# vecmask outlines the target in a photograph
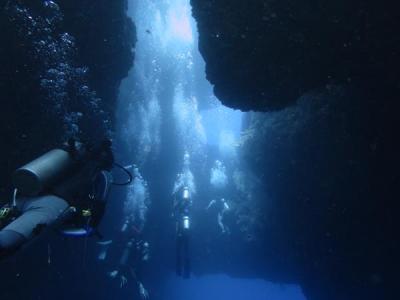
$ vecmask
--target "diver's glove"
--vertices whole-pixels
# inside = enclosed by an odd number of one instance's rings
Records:
[[[115,270],[110,272],[109,271],[108,275],[110,278],[115,279],[119,273],[119,271]]]
[[[148,300],[149,298],[149,294],[147,290],[146,290],[141,282],[138,282],[139,292],[140,296],[142,300]]]
[[[122,288],[126,286],[128,282],[127,277],[119,272],[118,270],[115,270],[108,273],[108,276],[113,279],[118,278],[119,278],[120,282],[120,288]]]
[[[122,288],[127,285],[128,280],[127,279],[124,275],[121,275],[120,278],[120,288]]]

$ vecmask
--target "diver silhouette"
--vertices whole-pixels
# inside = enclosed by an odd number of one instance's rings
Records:
[[[190,213],[192,202],[189,191],[188,187],[184,187],[176,193],[174,199],[174,214],[176,225],[176,274],[185,278],[189,278],[191,271],[189,251],[190,222]]]
[[[107,140],[96,144],[83,144],[71,139],[59,149],[52,150],[14,172],[13,180],[15,189],[11,203],[7,204],[0,209],[0,258],[7,258],[15,253],[28,242],[45,232],[50,228],[54,228],[66,235],[75,236],[86,236],[99,234],[96,229],[104,214],[106,205],[106,200],[111,182],[109,175],[114,163],[111,141]]]

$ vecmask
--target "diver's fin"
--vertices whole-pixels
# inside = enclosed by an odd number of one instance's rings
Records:
[[[86,229],[82,228],[72,228],[68,229],[65,229],[61,230],[61,233],[66,236],[77,237],[81,237],[88,236],[89,234],[89,233]]]
[[[105,241],[100,241],[96,243],[100,245],[102,246],[106,246],[112,244],[113,241],[112,240],[109,240]]]

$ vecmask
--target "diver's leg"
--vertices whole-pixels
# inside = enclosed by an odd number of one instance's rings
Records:
[[[47,195],[45,196],[19,199],[18,203],[18,207],[22,214],[16,219],[5,227],[1,232],[1,235],[8,237],[4,243],[9,248],[18,249],[26,242],[33,238],[35,235],[39,234],[44,227],[52,225],[57,222],[58,218],[63,215],[64,211],[68,208],[67,202],[60,198],[52,195]],[[18,236],[23,238],[17,238],[11,240],[16,244],[10,244],[10,232],[14,237]]]
[[[223,222],[223,215],[222,213],[218,213],[217,220],[219,226],[223,234],[225,233],[225,228]]]
[[[8,256],[13,254],[14,253],[26,242],[26,238],[22,235],[14,231],[10,230],[1,230],[0,233],[0,259],[1,259]]]
[[[29,239],[40,233],[41,229],[47,226],[53,225],[69,206],[67,202],[61,198],[53,195],[46,195],[43,196],[28,198],[21,200],[19,205],[22,215],[3,229],[6,230],[12,230],[22,235],[26,238]]]
[[[189,245],[189,239],[188,232],[186,232],[183,241],[184,263],[184,275],[183,273],[184,278],[190,278],[191,268],[190,269],[190,264]]]
[[[221,221],[224,227],[224,233],[228,234],[229,236],[230,234],[230,229],[228,225],[226,223],[225,218],[225,214],[230,210],[225,208],[224,208],[222,212],[222,216]]]
[[[229,227],[226,223],[225,219],[225,215],[228,213],[229,209],[225,207],[224,207],[221,214],[221,222],[223,226],[224,230],[224,234],[225,233],[229,235],[230,235],[230,229]]]
[[[182,239],[179,233],[176,239],[176,272],[177,276],[181,276],[182,274],[182,259],[181,255],[182,249]]]

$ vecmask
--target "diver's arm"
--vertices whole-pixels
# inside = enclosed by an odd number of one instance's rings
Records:
[[[178,214],[179,204],[180,204],[177,198],[176,192],[175,194],[174,192],[173,199],[173,204],[172,213],[172,217],[176,217]]]
[[[230,208],[229,204],[225,201],[224,203],[224,207],[223,210],[225,211],[229,211],[230,209]]]
[[[124,249],[121,257],[119,261],[119,265],[120,267],[124,267],[127,266],[130,255],[132,250],[133,244],[132,240],[131,242],[130,240],[126,245]]]
[[[129,218],[126,218],[124,222],[122,227],[121,228],[121,232],[125,232],[129,226],[130,222]]]
[[[98,256],[98,260],[105,260],[107,257],[109,248],[112,243],[112,240],[109,240],[105,241],[97,242],[97,243],[100,247],[99,253]]]
[[[210,202],[206,208],[206,210],[210,209],[214,204],[215,206],[216,200],[214,199],[210,201]]]

